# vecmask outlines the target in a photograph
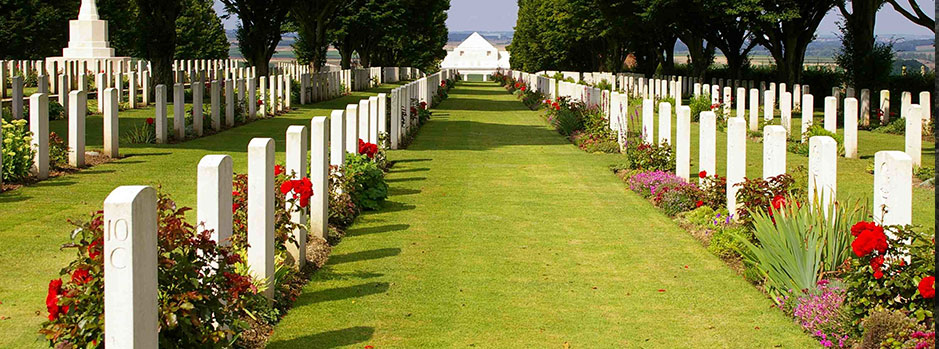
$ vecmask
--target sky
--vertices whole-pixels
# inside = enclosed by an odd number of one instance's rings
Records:
[[[512,31],[517,19],[517,0],[451,0],[451,8],[448,14],[447,25],[450,31]],[[875,34],[885,36],[893,34],[931,35],[932,31],[914,24],[894,10],[891,5],[887,4],[878,13],[875,30]],[[832,35],[838,33],[836,22],[841,20],[839,9],[833,9],[826,17],[818,29],[818,35]],[[925,12],[932,13],[935,6],[935,0],[915,0]],[[237,18],[224,20],[226,29],[234,29],[237,25]],[[215,9],[221,15],[224,11],[219,1],[216,0]],[[906,0],[899,2],[905,4]]]

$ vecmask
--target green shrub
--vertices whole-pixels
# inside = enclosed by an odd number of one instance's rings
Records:
[[[801,136],[806,142],[789,142],[787,147],[789,152],[805,156],[809,156],[809,139],[814,136],[828,136],[833,138],[838,144],[838,154],[843,156],[844,152],[843,137],[835,133],[830,132],[820,125],[814,124]]]
[[[804,293],[811,293],[817,290],[816,286],[826,273],[836,272],[848,258],[851,224],[867,217],[869,213],[866,207],[858,203],[850,210],[834,202],[825,207],[821,204],[809,205],[802,205],[790,202],[768,212],[760,210],[748,212],[752,218],[756,243],[746,236],[736,236],[736,239],[746,246],[741,252],[747,264],[755,267],[767,282],[767,290],[777,302],[785,297],[800,296]]]
[[[778,203],[790,200],[805,201],[805,194],[801,187],[794,186],[795,181],[791,175],[787,174],[783,174],[765,179],[761,177],[753,178],[746,178],[745,181],[736,185],[740,188],[737,193],[737,202],[741,205],[737,212],[737,218],[746,223],[750,223],[750,216],[747,212],[754,211],[770,212],[770,209],[774,207],[778,209]]]
[[[694,185],[677,187],[676,189],[667,191],[662,194],[657,203],[658,206],[663,209],[668,216],[674,216],[679,213],[689,211],[695,209],[700,190]]]
[[[704,170],[699,173],[699,184],[703,192],[701,199],[704,205],[717,208],[721,208],[726,207],[726,177],[721,176],[716,174],[712,175],[707,174]]]
[[[672,148],[666,143],[659,145],[645,143],[637,139],[632,142],[627,142],[627,156],[630,160],[630,168],[651,171],[659,170],[664,171],[674,171],[675,167],[675,162],[673,161]]]
[[[354,188],[341,167],[330,165],[329,184],[329,222],[330,226],[335,226],[337,230],[342,230],[351,225],[359,212],[350,195]]]
[[[366,156],[361,154],[347,154],[344,166],[345,173],[349,178],[354,188],[351,194],[352,200],[356,207],[369,210],[376,210],[380,208],[380,204],[388,197],[388,187],[385,181],[384,173],[378,166],[378,165]]]
[[[928,166],[917,167],[914,171],[914,176],[923,181],[930,179],[935,177],[935,168]]]
[[[155,128],[146,124],[136,124],[123,134],[122,141],[123,143],[136,144],[151,144],[156,142]]]
[[[905,122],[906,120],[902,118],[898,118],[891,121],[886,125],[879,126],[873,129],[872,132],[881,133],[901,135],[905,135],[906,126]]]
[[[727,223],[720,221],[722,217],[716,217],[717,222],[716,226],[712,233],[708,246],[708,250],[712,253],[722,258],[737,258],[747,246],[738,237],[744,238],[750,241],[754,240],[753,232],[744,225],[731,222]]]
[[[30,176],[35,154],[35,150],[31,147],[32,135],[28,128],[26,119],[8,121],[2,120],[3,143],[2,146],[2,170],[3,182],[7,183],[24,181]]]
[[[50,168],[57,169],[65,168],[68,164],[68,147],[64,140],[54,132],[50,132],[49,141],[49,156]],[[84,153],[79,155],[84,156]]]
[[[701,112],[710,111],[711,109],[711,98],[709,94],[702,94],[696,97],[691,97],[689,101],[689,106],[691,110],[691,117],[692,121],[696,122],[700,120],[699,116]]]
[[[66,111],[64,107],[55,100],[50,100],[49,103],[48,110],[49,120],[58,120],[65,119],[67,115],[66,116]]]

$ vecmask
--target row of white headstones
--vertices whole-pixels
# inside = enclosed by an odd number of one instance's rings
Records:
[[[110,193],[104,202],[105,310],[105,346],[145,348],[156,348],[158,344],[157,291],[157,194],[150,186],[120,186]],[[314,195],[307,210],[296,210],[291,217],[291,221],[308,226],[309,232],[298,227],[293,233],[298,245],[288,245],[289,258],[301,267],[305,262],[307,235],[325,239],[328,227],[329,165],[342,166],[347,153],[358,154],[358,140],[377,142],[380,134],[387,129],[387,112],[391,114],[392,132],[405,132],[405,128],[394,131],[394,124],[402,124],[402,118],[410,118],[410,107],[422,101],[430,102],[438,91],[426,88],[452,76],[453,72],[445,71],[407,84],[392,91],[391,104],[402,108],[387,110],[387,94],[380,94],[347,106],[346,110],[333,110],[329,118],[324,116],[312,117],[309,127],[302,125],[288,126],[286,133],[286,172],[299,179],[309,166]],[[273,297],[274,249],[274,195],[278,195],[274,187],[275,146],[273,138],[253,138],[248,145],[248,172],[247,237],[249,246],[246,261],[253,276],[267,283],[266,296]],[[232,195],[233,161],[230,155],[206,155],[198,164],[197,220],[204,225],[204,229],[213,231],[213,239],[221,244],[229,244],[232,228]]]
[[[901,114],[906,120],[906,138],[905,151],[880,151],[875,154],[873,202],[875,221],[885,225],[912,224],[912,186],[913,168],[920,165],[924,107],[914,103],[901,109]],[[541,81],[533,84],[550,97],[567,97],[600,107],[607,111],[610,119],[610,128],[618,133],[621,147],[625,147],[628,122],[628,93],[602,91],[597,88],[565,82],[521,72],[512,73],[524,81]],[[801,141],[809,143],[808,191],[811,205],[818,199],[826,210],[836,198],[838,143],[830,136],[815,136]],[[737,88],[737,116],[727,118],[727,155],[726,174],[727,210],[735,213],[738,207],[736,194],[746,175],[746,148],[748,125],[744,112],[745,88]],[[763,177],[768,178],[786,173],[787,144],[790,132],[788,125],[789,118],[784,117],[781,125],[766,125],[763,131]],[[654,136],[654,99],[644,98],[641,111],[642,141],[652,144],[672,143],[672,104],[667,102],[659,103],[659,125],[658,140]],[[689,181],[690,176],[691,108],[679,104],[676,110],[676,128],[675,147],[676,175]],[[699,170],[711,175],[716,174],[716,114],[711,110],[699,114]],[[845,157],[857,158],[858,101],[854,98],[845,98],[845,132],[844,137]],[[801,101],[803,133],[813,123],[814,99],[812,95],[804,94]],[[835,133],[837,97],[826,97],[825,128]],[[749,129],[756,130],[759,116],[759,90],[751,89]],[[774,118],[774,92],[764,91],[764,118],[768,121]],[[674,96],[677,102],[681,97],[677,82],[672,80],[671,89],[662,89],[671,93],[662,96]],[[784,92],[783,109],[791,101]],[[920,98],[928,103],[929,95],[927,91]],[[726,106],[730,104],[729,93],[725,93]]]
[[[252,120],[261,115],[273,115],[291,109],[291,86],[293,81],[290,75],[275,75],[270,78],[260,77],[260,95],[263,102],[259,104],[253,101],[258,86],[254,77],[223,80],[210,82],[210,121],[214,130],[222,130],[220,111],[223,85],[225,102],[225,127],[234,127],[235,99],[247,107],[247,119]],[[136,71],[123,74],[119,73],[110,78],[108,73],[97,73],[97,103],[103,116],[103,141],[104,155],[114,158],[119,157],[119,127],[118,118],[119,104],[125,99],[131,108],[137,107],[139,88],[144,106],[150,104],[149,73],[144,71],[142,84],[136,84]],[[71,78],[65,74],[58,74],[59,101],[66,109],[68,120],[69,165],[77,167],[84,167],[85,141],[85,121],[87,110],[88,85],[84,74],[77,74],[77,90],[70,90]],[[39,74],[38,92],[29,97],[30,109],[29,123],[32,136],[32,145],[36,152],[32,173],[40,180],[47,178],[49,174],[48,106],[49,88],[47,77]],[[342,78],[348,71],[329,72],[301,74],[302,88],[301,103],[312,102],[315,95],[337,97],[342,94],[338,87]],[[156,142],[162,145],[169,142],[167,113],[168,109],[167,93],[165,85],[157,85],[155,89],[156,104],[154,121]],[[176,83],[173,87],[174,114],[173,129],[177,140],[185,139],[186,122],[185,113],[185,83]],[[190,86],[192,90],[193,129],[197,137],[203,136],[203,106],[205,83],[195,80]],[[15,118],[19,119],[23,114],[23,77],[16,76],[11,79],[13,92],[12,109]],[[323,82],[323,93],[307,92],[306,86],[316,87],[309,82]],[[122,98],[124,90],[122,75],[128,78],[126,99]],[[335,86],[335,93],[328,92],[327,85]],[[0,164],[3,157],[0,153]]]

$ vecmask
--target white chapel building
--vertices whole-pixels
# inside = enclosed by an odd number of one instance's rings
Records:
[[[509,52],[499,50],[491,43],[478,33],[475,32],[458,46],[449,52],[441,65],[441,69],[456,69],[466,80],[470,75],[477,76],[482,76],[484,80],[490,75],[501,69],[509,69],[510,65],[509,60]]]

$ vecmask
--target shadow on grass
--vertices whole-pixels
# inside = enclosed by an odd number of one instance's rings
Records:
[[[389,183],[404,182],[421,181],[426,180],[426,177],[407,177],[405,178],[394,178],[386,179],[386,182]]]
[[[390,196],[398,196],[413,195],[418,194],[422,192],[421,190],[418,190],[402,188],[390,187],[389,192]]]
[[[353,286],[341,287],[322,290],[304,293],[299,297],[295,305],[297,307],[315,303],[344,300],[352,298],[356,298],[388,292],[389,283],[385,282],[371,282]]]
[[[297,338],[267,343],[267,348],[335,348],[357,344],[367,341],[373,337],[375,329],[372,327],[357,326],[339,330],[335,330],[312,334]]]
[[[416,205],[405,204],[400,202],[390,201],[386,200],[382,206],[382,208],[376,213],[380,213],[384,214],[387,213],[404,211],[416,209]]]
[[[318,270],[314,277],[316,281],[339,280],[366,279],[384,276],[385,274],[362,271],[355,271],[343,273],[334,271],[330,265],[325,265],[322,269]]]
[[[347,236],[358,236],[384,233],[397,231],[401,231],[406,230],[410,228],[410,224],[392,224],[390,225],[386,225],[373,227],[363,228],[357,228],[351,229],[347,232]]]
[[[427,159],[424,158],[420,159],[407,159],[399,160],[395,160],[392,162],[396,164],[399,163],[406,163],[417,162],[432,161],[432,159]]]
[[[342,254],[329,256],[328,263],[333,265],[338,264],[377,259],[396,256],[401,253],[401,248],[381,248],[383,249],[378,249]]]
[[[414,168],[412,169],[405,169],[397,170],[393,169],[388,172],[393,174],[396,173],[421,172],[430,171],[430,169],[428,168]]]

